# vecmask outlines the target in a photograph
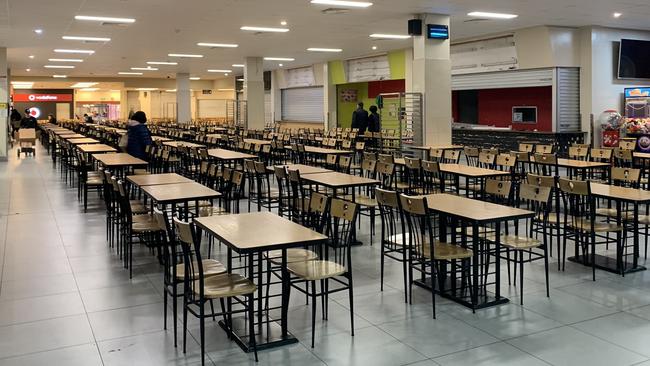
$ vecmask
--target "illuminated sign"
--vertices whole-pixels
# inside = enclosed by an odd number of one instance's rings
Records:
[[[73,97],[72,94],[14,94],[13,99],[14,102],[72,102]]]

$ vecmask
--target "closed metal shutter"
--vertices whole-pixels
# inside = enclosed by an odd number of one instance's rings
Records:
[[[579,68],[556,68],[556,114],[557,132],[572,132],[581,131],[580,98],[580,75]]]
[[[271,93],[270,91],[265,91],[265,97],[264,95],[265,101],[265,124],[268,126],[272,125],[274,122],[272,106],[272,102]]]
[[[314,122],[324,122],[324,100],[323,87],[311,87],[307,88],[300,88],[282,89],[281,94],[281,102],[282,108],[281,113],[283,121]]]
[[[471,74],[465,75],[452,75],[452,90],[472,90],[487,89],[510,88],[526,87],[549,86],[553,86],[554,71],[553,67],[548,69],[542,69],[509,71]]]

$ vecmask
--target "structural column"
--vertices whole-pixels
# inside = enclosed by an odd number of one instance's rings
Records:
[[[247,128],[251,129],[260,130],[264,129],[265,125],[265,98],[263,72],[263,58],[259,57],[248,57],[245,59],[244,80],[244,100],[246,100],[247,118]]]
[[[176,73],[176,96],[177,112],[176,114],[178,123],[189,123],[191,120],[191,103],[190,80],[190,73]]]
[[[433,14],[421,14],[420,18],[423,24],[422,36],[413,36],[412,92],[422,92],[424,100],[424,143],[430,145],[451,143],[452,121],[450,44],[449,40],[427,39],[427,24],[445,25],[449,26],[450,20],[449,15]]]
[[[9,116],[8,118],[9,110],[9,77],[7,59],[7,49],[3,47],[0,47],[0,161],[4,161],[7,160],[8,154],[8,132]]]

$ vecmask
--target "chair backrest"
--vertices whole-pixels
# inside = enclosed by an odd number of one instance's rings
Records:
[[[432,148],[431,150],[430,148],[430,158],[437,161],[443,159],[444,154],[445,150],[441,149]]]
[[[538,154],[552,154],[553,152],[553,145],[545,145],[541,144],[535,146],[535,153]]]
[[[388,188],[392,187],[393,183],[393,179],[395,170],[395,166],[393,163],[389,163],[378,161],[376,165],[376,171],[378,175],[378,179],[379,179],[381,183],[381,187]]]
[[[485,152],[485,151],[479,153],[478,162],[479,160],[479,165],[483,166],[484,167],[490,167],[494,164],[496,156],[490,152]]]
[[[593,148],[595,149],[591,149],[591,153],[590,155],[592,160],[603,161],[610,161],[612,157],[613,150],[611,149],[601,149]]]
[[[376,170],[377,162],[376,160],[368,159],[364,158],[361,164],[361,171],[367,174],[374,174]]]
[[[530,143],[519,143],[518,148],[519,152],[532,153],[534,149],[534,145]]]
[[[590,190],[589,181],[572,180],[565,178],[559,178],[559,187],[562,192],[573,195],[587,196],[590,194]]]
[[[428,207],[426,197],[420,196],[417,197],[400,194],[400,203],[404,220],[406,224],[403,238],[407,241],[405,245],[410,248],[414,257],[423,257],[428,251],[430,258],[434,257],[433,247],[435,230],[433,222],[428,211]]]
[[[623,167],[611,167],[611,178],[612,184],[620,186],[628,186],[632,187],[637,188],[639,184],[641,176],[641,170]]]
[[[527,178],[527,182],[528,184],[540,187],[547,187],[552,189],[556,188],[556,178],[552,176],[538,175],[528,173]]]
[[[636,147],[636,141],[634,140],[627,140],[623,139],[619,141],[619,148],[625,150],[634,150]]]
[[[525,183],[520,185],[519,193],[521,200],[534,201],[540,203],[548,204],[550,197],[551,191],[550,187],[543,186],[539,186]]]
[[[589,152],[589,148],[584,148],[580,146],[570,146],[568,152],[569,158],[579,160],[583,160],[587,158]]]
[[[516,156],[513,156],[509,154],[501,154],[496,157],[495,165],[498,167],[502,168],[502,170],[510,170],[515,167],[517,160]]]
[[[506,181],[494,179],[487,179],[485,182],[485,194],[491,196],[498,200],[506,200],[510,197],[511,193],[512,183],[511,181]]]
[[[418,158],[404,157],[406,169],[407,168],[411,170],[418,170],[418,172],[421,168],[421,160]]]
[[[326,164],[332,166],[336,165],[338,156],[335,154],[327,154],[326,157]]]
[[[394,162],[394,156],[391,154],[379,154],[378,156],[378,160],[383,163],[389,163],[393,164]]]
[[[458,163],[460,158],[461,152],[460,150],[444,150],[443,155],[443,159],[445,163],[457,164]]]

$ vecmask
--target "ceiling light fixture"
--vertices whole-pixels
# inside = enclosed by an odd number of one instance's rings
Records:
[[[295,59],[293,58],[275,57],[264,57],[264,60],[271,61],[295,61]]]
[[[618,12],[614,12],[613,15],[614,18],[620,18],[622,15],[622,13]]]
[[[234,89],[232,88],[219,88],[218,91],[224,91],[222,92],[229,91],[234,91]]]
[[[11,84],[14,85],[33,85],[34,83],[35,82],[27,81],[11,81]]]
[[[157,61],[150,61],[145,63],[152,65],[178,65],[178,63],[177,62],[173,62]]]
[[[237,80],[236,78],[236,81],[243,82],[246,80],[242,78],[238,78]]]
[[[230,66],[237,68],[243,68],[246,66],[243,64],[233,64]]]
[[[71,84],[71,88],[88,88],[92,86],[99,84],[95,82],[78,82],[72,85]]]
[[[518,17],[519,16],[514,14],[500,13],[484,12],[478,11],[474,11],[476,12],[471,12],[467,14],[468,16],[475,17],[487,18],[498,19],[513,19]]]
[[[190,58],[202,58],[203,56],[204,55],[196,54],[185,54],[169,53],[168,56],[171,57]]]
[[[99,88],[81,88],[80,91],[83,91],[90,92],[99,90]]]
[[[372,34],[368,37],[372,38],[389,39],[407,39],[411,37],[410,35],[405,35],[387,34]]]
[[[67,78],[67,75],[52,75],[53,78]]]
[[[28,56],[30,59],[34,59],[36,57],[34,55],[30,55]]]
[[[218,48],[237,48],[238,46],[238,44],[234,44],[214,43],[209,43],[199,42],[201,43],[197,43],[197,46],[205,47]]]
[[[55,58],[51,58],[47,60],[51,62],[72,62],[79,63],[83,62],[83,59],[69,59]]]
[[[207,72],[216,73],[228,73],[232,72],[232,70],[222,69],[208,69]]]
[[[291,30],[287,28],[262,27],[248,26],[242,26],[240,29],[244,31],[262,32],[281,33],[288,32]]]
[[[143,75],[143,73],[141,72],[118,72],[119,75]]]
[[[202,78],[198,77],[190,77],[189,80],[199,80]]]
[[[331,52],[335,53],[344,51],[342,49],[330,48],[308,48],[307,51],[316,52]]]
[[[62,36],[62,39],[67,40],[85,41],[96,42],[108,42],[112,39],[111,38],[99,37],[95,37],[75,36]]]
[[[30,72],[31,70],[32,69],[29,68],[25,69],[26,72]]]
[[[71,69],[75,68],[75,66],[69,65],[45,65],[44,68],[55,69]]]
[[[283,67],[283,64],[281,63],[277,65],[280,67]]]
[[[40,35],[41,33],[42,35],[43,31],[42,29],[35,29],[34,31],[35,33]]]
[[[74,17],[77,20],[97,21],[101,22],[116,23],[134,23],[136,19],[130,18],[120,18],[114,17],[92,16],[78,15]]]
[[[154,91],[159,89],[157,88],[146,87],[142,87],[140,88],[136,88],[136,90],[141,91]]]
[[[154,68],[149,66],[150,67],[133,67],[129,68],[132,70],[141,71],[156,71],[160,70],[158,68]]]
[[[377,46],[372,46],[372,50],[377,50]]]
[[[286,26],[287,25],[287,21],[283,21],[285,20],[281,21],[280,23],[282,26]]]
[[[329,5],[343,7],[368,8],[374,4],[370,2],[351,1],[336,0],[311,0],[311,4],[322,5]]]
[[[167,89],[169,90],[165,90],[165,92],[175,92],[178,90],[174,89]]]
[[[92,50],[68,49],[55,49],[54,52],[57,53],[73,53],[86,54],[93,54],[96,52]]]

